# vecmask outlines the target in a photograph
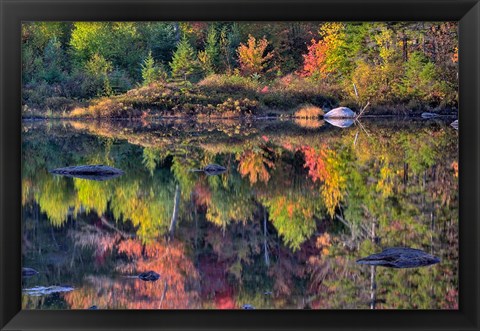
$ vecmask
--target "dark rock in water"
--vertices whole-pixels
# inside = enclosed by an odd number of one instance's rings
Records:
[[[98,310],[98,307],[95,305],[92,306],[87,309],[92,310]]]
[[[42,286],[34,286],[36,287],[26,289],[22,289],[24,293],[30,296],[43,296],[52,294],[56,293],[67,292],[74,290],[74,288],[70,286],[50,286],[46,287]]]
[[[242,307],[242,309],[247,310],[254,310],[255,308],[255,307],[249,304],[244,304]]]
[[[349,118],[342,118],[344,119],[338,118],[325,118],[325,121],[330,124],[336,127],[345,128],[349,127],[354,124],[354,120]]]
[[[425,112],[421,114],[421,117],[425,119],[427,119],[434,118],[439,116],[438,114],[427,112]]]
[[[22,277],[31,277],[37,275],[39,272],[32,268],[24,267],[22,269]]]
[[[356,263],[394,268],[412,268],[426,266],[439,263],[440,259],[421,250],[404,247],[395,247],[383,250],[381,253],[371,255],[356,261]]]
[[[161,276],[157,273],[153,271],[148,271],[142,273],[137,277],[144,281],[153,281],[151,282],[157,281],[160,277]]]
[[[55,169],[50,171],[50,173],[63,176],[70,177],[80,178],[84,179],[100,181],[111,179],[120,176],[124,173],[123,171],[109,166],[101,165],[84,165],[80,166],[73,166]]]
[[[208,175],[218,175],[223,173],[226,172],[227,169],[225,167],[215,164],[211,164],[204,167],[203,171]]]
[[[351,110],[350,108],[346,107],[337,107],[339,108],[335,108],[328,112],[323,116],[325,119],[330,118],[352,118],[352,119],[356,117],[356,113]]]
[[[220,165],[215,164],[211,164],[206,166],[202,169],[193,169],[190,171],[199,172],[203,172],[208,175],[219,175],[224,173],[227,169],[224,167]]]

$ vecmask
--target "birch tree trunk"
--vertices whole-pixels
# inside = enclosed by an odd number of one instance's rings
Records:
[[[169,240],[173,239],[174,232],[177,220],[180,198],[180,189],[178,183],[176,186],[174,201],[174,206],[170,225],[169,230]]]

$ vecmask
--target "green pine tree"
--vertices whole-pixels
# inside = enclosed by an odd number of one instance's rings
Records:
[[[60,42],[54,37],[49,40],[44,50],[43,62],[43,66],[41,70],[40,75],[43,79],[49,83],[56,83],[60,82],[64,77],[62,69],[62,66],[64,62],[63,51]]]
[[[144,85],[147,85],[157,80],[158,76],[158,71],[155,65],[155,62],[153,58],[152,53],[150,50],[147,56],[144,60],[141,67],[141,70],[143,82]]]
[[[183,37],[179,43],[173,57],[172,61],[170,65],[172,72],[172,77],[181,79],[188,80],[195,76],[197,72],[198,67],[197,62],[195,51],[189,42],[187,38]]]
[[[85,65],[86,72],[89,76],[92,85],[95,90],[97,96],[107,95],[111,95],[113,93],[109,78],[109,74],[111,73],[112,69],[112,62],[108,61],[101,55],[95,53],[91,58]]]
[[[441,89],[437,77],[436,69],[434,64],[420,52],[413,52],[405,64],[405,74],[400,86],[400,91],[405,98],[415,99],[419,100],[428,101],[435,92]]]
[[[211,25],[209,29],[206,37],[205,46],[205,50],[198,53],[198,57],[201,66],[204,73],[208,75],[216,72],[218,68],[219,54],[220,53],[218,41],[218,34],[216,29],[214,25]]]

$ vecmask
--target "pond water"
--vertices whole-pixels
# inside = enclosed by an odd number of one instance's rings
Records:
[[[450,121],[389,119],[364,121],[342,128],[320,121],[238,120],[206,121],[166,120],[149,122],[41,121],[23,122],[22,221],[23,266],[38,270],[38,275],[23,278],[23,309],[87,309],[92,306],[104,309],[364,309],[457,309],[458,302],[458,132],[449,125]],[[396,269],[356,264],[356,260],[386,248],[400,246],[418,248],[441,259],[440,263],[425,267]],[[123,170],[123,176],[103,181],[64,177],[48,173],[54,168],[86,164],[104,164]],[[199,170],[210,164],[217,164],[227,168],[224,173],[213,176]],[[140,280],[137,275],[154,270],[161,278],[152,282]]]

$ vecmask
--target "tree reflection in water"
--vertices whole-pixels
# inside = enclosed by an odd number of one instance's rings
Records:
[[[458,133],[446,123],[391,120],[387,122],[369,121],[362,123],[370,135],[353,127],[341,129],[326,124],[312,125],[272,121],[248,122],[244,121],[194,122],[176,120],[145,123],[127,122],[67,122],[23,123],[23,175],[22,184],[23,226],[23,265],[40,271],[38,275],[22,280],[24,287],[68,284],[75,288],[70,292],[34,297],[23,294],[23,307],[27,309],[87,309],[95,304],[101,309],[169,309],[240,308],[246,304],[257,308],[376,309],[458,309]],[[375,269],[355,264],[356,259],[393,246],[407,246],[420,249],[440,257],[442,262],[429,267],[399,270]],[[103,164],[124,170],[124,176],[101,182],[54,176],[47,171],[55,168],[81,164]],[[227,167],[226,173],[211,176],[190,170],[202,168],[210,163]],[[159,281],[147,282],[130,277],[151,269],[160,275]]]

